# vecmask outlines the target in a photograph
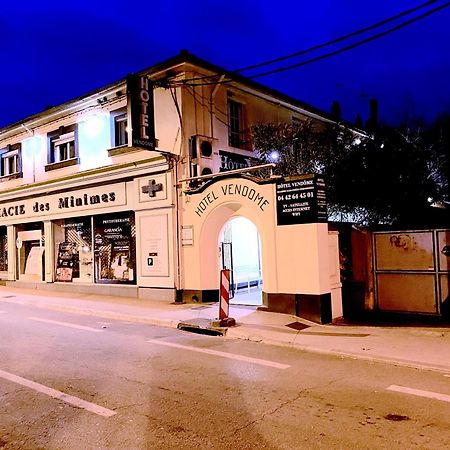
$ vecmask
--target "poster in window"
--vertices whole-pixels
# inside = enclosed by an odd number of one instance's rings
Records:
[[[133,252],[133,244],[132,228],[129,217],[123,217],[119,218],[106,218],[101,220],[96,223],[94,240],[95,246],[96,274],[96,279],[99,280],[115,282],[130,282],[134,281],[134,276],[132,256]]]
[[[56,269],[56,281],[65,282],[71,282],[74,276],[74,269],[78,267],[78,257],[79,259],[78,245],[73,242],[60,242],[58,249],[58,253]]]

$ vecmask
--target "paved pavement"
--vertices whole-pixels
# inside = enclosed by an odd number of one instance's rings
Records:
[[[356,325],[341,321],[328,325],[320,325],[304,320],[292,315],[260,311],[252,307],[237,306],[230,305],[230,314],[236,321],[236,326],[227,328],[223,339],[243,339],[270,344],[291,347],[307,351],[381,362],[423,369],[435,370],[450,373],[450,326],[409,326],[405,324],[396,326]],[[19,303],[32,305],[36,307],[112,319],[144,323],[177,328],[180,323],[206,322],[218,318],[218,304],[183,304],[164,301],[131,299],[107,296],[49,292],[0,286],[0,309],[4,303]]]

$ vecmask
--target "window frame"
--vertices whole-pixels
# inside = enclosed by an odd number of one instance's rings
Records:
[[[77,127],[75,123],[74,125],[62,127],[54,131],[47,134],[48,140],[48,147],[47,164],[44,169],[47,171],[78,164],[79,160]]]
[[[243,102],[238,101],[233,98],[228,97],[227,102],[228,124],[228,142],[229,146],[236,148],[244,148],[246,143],[245,138],[245,129],[244,110],[245,106]]]
[[[20,143],[10,145],[0,150],[0,178],[4,180],[5,179],[9,179],[18,178],[22,177],[22,157],[21,153],[22,148]]]
[[[110,112],[111,122],[111,147],[114,148],[125,147],[129,146],[129,138],[127,129],[129,124],[127,108],[119,108],[121,109],[114,110]],[[123,128],[121,131],[118,127]]]

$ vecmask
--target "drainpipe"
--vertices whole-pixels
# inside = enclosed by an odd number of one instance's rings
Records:
[[[210,124],[211,138],[214,138],[214,127],[213,123],[214,115],[214,111],[213,113],[215,95],[216,95],[218,90],[220,87],[222,82],[226,75],[222,75],[212,91],[211,90],[210,99]]]

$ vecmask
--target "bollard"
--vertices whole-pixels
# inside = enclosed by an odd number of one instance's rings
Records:
[[[222,327],[230,326],[234,326],[236,323],[235,319],[229,317],[229,301],[230,279],[230,269],[222,269],[220,276],[220,290],[219,313],[219,325]]]
[[[228,269],[221,270],[220,285],[220,291],[219,314],[219,320],[227,319],[229,314],[229,299],[230,277],[230,270]]]

